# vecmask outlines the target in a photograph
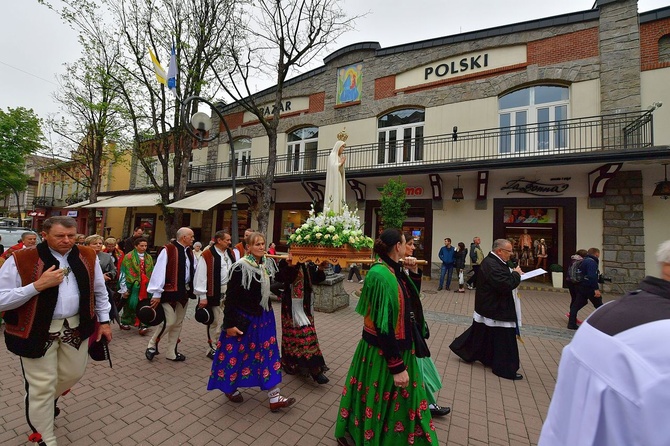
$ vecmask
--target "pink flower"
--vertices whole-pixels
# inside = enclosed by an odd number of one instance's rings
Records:
[[[249,368],[247,367],[246,367],[241,371],[243,377],[249,376],[251,372]]]
[[[237,358],[235,357],[231,357],[229,360],[229,364],[231,367],[235,366],[237,362]]]
[[[364,436],[367,441],[371,440],[374,436],[374,431],[371,429],[365,431]]]
[[[263,348],[266,349],[267,349],[271,346],[270,345],[269,341],[265,341],[263,344]]]
[[[400,406],[400,405],[397,401],[395,404],[394,411],[397,412],[399,410]]]
[[[262,373],[263,378],[265,379],[269,377],[270,373],[268,369],[266,368],[265,368]]]
[[[428,409],[428,405],[427,400],[421,400],[419,408],[423,411],[424,411]]]
[[[410,409],[409,410],[409,417],[410,421],[413,421],[415,418],[415,414],[414,410]]]
[[[352,385],[356,384],[357,380],[356,377],[352,376],[350,379],[350,384]]]
[[[415,437],[414,433],[410,433],[408,436],[408,443],[409,445],[413,445],[415,442]]]
[[[340,416],[345,419],[349,417],[349,411],[345,408],[341,408],[340,411]]]
[[[347,388],[348,387],[344,386],[343,385],[342,396],[346,396],[347,392]]]
[[[405,430],[404,426],[401,421],[397,421],[395,425],[394,431],[397,432],[402,432]]]
[[[227,344],[226,347],[226,352],[232,352],[233,348],[231,344]]]
[[[237,379],[237,373],[235,372],[230,375],[230,381],[234,381],[233,382]]]
[[[222,369],[221,368],[218,372],[218,376],[219,378],[223,378],[224,376],[224,370]]]
[[[281,368],[281,363],[278,361],[276,361],[273,366],[273,368],[276,372],[277,371]]]
[[[366,406],[365,413],[366,418],[371,419],[373,414],[373,412],[371,408]]]
[[[221,352],[218,357],[218,359],[220,362],[224,360],[225,357],[223,352]]]
[[[244,345],[242,344],[240,344],[238,348],[238,352],[240,352],[240,353],[244,351],[245,349]]]
[[[410,395],[408,391],[404,388],[403,388],[401,392],[401,394],[405,399],[409,398]]]
[[[390,399],[390,394],[391,396],[390,392],[384,392],[383,395],[383,400],[385,401],[389,401]]]

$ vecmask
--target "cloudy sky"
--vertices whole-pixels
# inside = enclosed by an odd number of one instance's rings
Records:
[[[536,0],[472,0],[459,2],[442,0],[342,0],[345,9],[352,15],[369,14],[357,21],[356,30],[346,34],[333,44],[323,56],[349,44],[365,41],[377,41],[384,47],[487,28],[589,9],[593,6],[593,0],[564,0],[558,1]],[[76,36],[54,13],[34,0],[1,0],[4,20],[0,32],[0,108],[21,106],[33,109],[42,118],[59,110],[51,97],[57,86],[56,76],[64,72],[63,63],[76,61],[80,51]],[[670,0],[639,0],[638,8],[642,12],[669,6]]]

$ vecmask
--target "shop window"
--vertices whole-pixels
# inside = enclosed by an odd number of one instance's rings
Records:
[[[288,134],[288,139],[286,163],[286,173],[299,172],[316,170],[317,165],[318,137],[319,131],[318,127],[306,127],[294,131]]]
[[[664,62],[670,62],[670,34],[666,34],[660,38],[658,42],[659,58],[659,62],[663,63]]]
[[[558,239],[558,208],[513,208],[505,208],[502,218],[505,226],[505,238],[511,242],[514,250],[512,260],[517,263],[526,271],[544,265],[538,260],[539,247],[541,240],[545,241],[548,264],[554,263],[558,261],[557,243]]]
[[[234,165],[236,176],[237,178],[249,176],[251,174],[250,170],[251,164],[251,138],[241,138],[234,141],[234,146],[235,154]],[[228,176],[232,178],[232,172],[229,168]]]
[[[526,88],[509,93],[499,98],[499,118],[500,134],[499,153],[504,154],[543,151],[552,151],[566,149],[568,145],[566,121],[568,117],[569,93],[568,87],[543,85]]]
[[[301,226],[309,217],[309,210],[283,210],[281,214],[281,232],[279,241],[273,241],[277,244],[286,245],[291,234],[293,234],[297,228]]]
[[[394,111],[383,116],[378,121],[378,165],[401,163],[408,163],[422,161],[424,157],[424,133],[425,111],[421,109],[405,109]]]

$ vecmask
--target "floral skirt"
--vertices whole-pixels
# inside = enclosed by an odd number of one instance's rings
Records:
[[[308,371],[312,374],[318,374],[324,371],[325,361],[321,352],[318,339],[314,325],[314,318],[309,316],[310,324],[302,327],[295,327],[293,321],[293,317],[282,311],[281,319],[282,327],[282,338],[281,347],[282,367],[290,372],[295,373],[300,369],[304,369]]]
[[[410,350],[402,352],[402,358],[406,365],[410,380],[410,384],[406,389],[394,386],[393,376],[388,370],[386,361],[380,349],[361,339],[355,352],[343,390],[335,432],[335,438],[344,437],[348,431],[356,445],[413,445],[438,444],[437,436],[428,406],[423,380],[415,358]]]
[[[226,329],[222,330],[217,346],[213,362],[207,389],[209,390],[218,389],[225,393],[232,393],[240,387],[259,387],[263,390],[273,389],[281,380],[281,364],[276,335],[276,326],[273,312],[271,308],[258,316],[244,314],[251,322],[248,330],[241,336],[226,336]]]

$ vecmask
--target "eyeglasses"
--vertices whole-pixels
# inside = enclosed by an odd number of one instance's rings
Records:
[[[513,250],[505,249],[501,248],[501,250],[507,252],[511,254],[512,252],[513,254]]]

